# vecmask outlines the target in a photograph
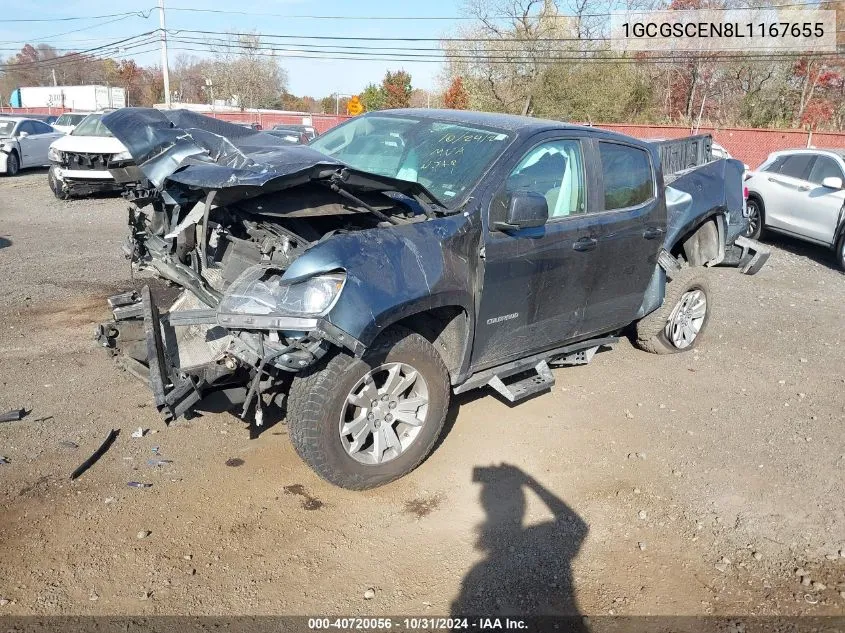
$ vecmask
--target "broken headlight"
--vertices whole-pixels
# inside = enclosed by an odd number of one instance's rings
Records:
[[[346,274],[341,272],[318,275],[305,280],[291,283],[283,280],[281,272],[258,266],[246,270],[229,288],[218,306],[218,321],[221,325],[257,329],[284,329],[295,327],[290,318],[315,318],[325,315],[336,302],[346,280]]]
[[[59,163],[63,162],[63,152],[51,146],[48,150],[48,160]]]
[[[112,155],[111,160],[115,162],[120,162],[130,160],[132,160],[132,156],[128,150],[123,151]]]

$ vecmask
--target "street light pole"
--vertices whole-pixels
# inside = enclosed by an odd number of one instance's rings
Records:
[[[171,101],[169,75],[168,59],[166,35],[164,0],[158,0],[160,25],[161,58],[163,77],[163,82],[165,101],[165,105],[167,109],[171,109]]]

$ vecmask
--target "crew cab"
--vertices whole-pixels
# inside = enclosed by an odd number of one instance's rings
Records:
[[[458,111],[400,110],[363,114],[329,131],[307,146],[281,145],[273,137],[189,112],[123,109],[105,116],[103,122],[126,147],[149,182],[137,190],[125,252],[138,264],[184,289],[174,303],[159,307],[149,287],[109,298],[114,318],[97,329],[100,342],[119,356],[122,367],[150,384],[156,406],[168,421],[203,410],[232,407],[259,426],[270,404],[283,404],[293,447],[318,474],[336,485],[356,490],[382,485],[413,470],[430,452],[442,430],[452,394],[488,386],[513,403],[550,388],[556,380],[551,367],[582,364],[628,331],[643,350],[660,354],[688,351],[700,343],[715,299],[708,281],[710,266],[730,264],[755,274],[769,254],[744,233],[743,164],[732,159],[711,161],[709,136],[650,143],[598,129],[515,116]]]

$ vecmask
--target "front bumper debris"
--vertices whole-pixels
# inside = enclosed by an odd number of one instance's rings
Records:
[[[206,306],[185,290],[164,315],[160,315],[149,288],[145,286],[139,293],[133,291],[107,298],[115,320],[98,326],[96,339],[115,355],[119,366],[149,386],[156,406],[168,423],[194,411],[225,411],[249,401],[249,396],[260,390],[259,385],[266,385],[311,365],[324,355],[330,346],[346,347],[354,353],[363,351],[362,343],[320,318],[316,327],[305,336],[285,342],[277,337],[266,349],[264,359],[247,342],[261,335],[254,333],[238,333],[219,326],[217,311]]]
[[[734,242],[734,246],[742,251],[738,255],[738,267],[743,274],[753,275],[761,270],[769,258],[771,253],[769,248],[763,245],[757,241],[743,236],[738,236]]]

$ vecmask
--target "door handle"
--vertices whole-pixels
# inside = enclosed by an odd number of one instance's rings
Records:
[[[593,238],[583,237],[573,243],[572,248],[577,251],[581,252],[590,251],[595,249],[597,245],[597,240]]]
[[[643,237],[648,240],[649,240],[658,238],[664,234],[663,229],[656,227],[649,227],[644,230]]]
[[[797,187],[798,190],[803,192],[808,191],[809,191],[810,187],[808,186],[802,185]]]

